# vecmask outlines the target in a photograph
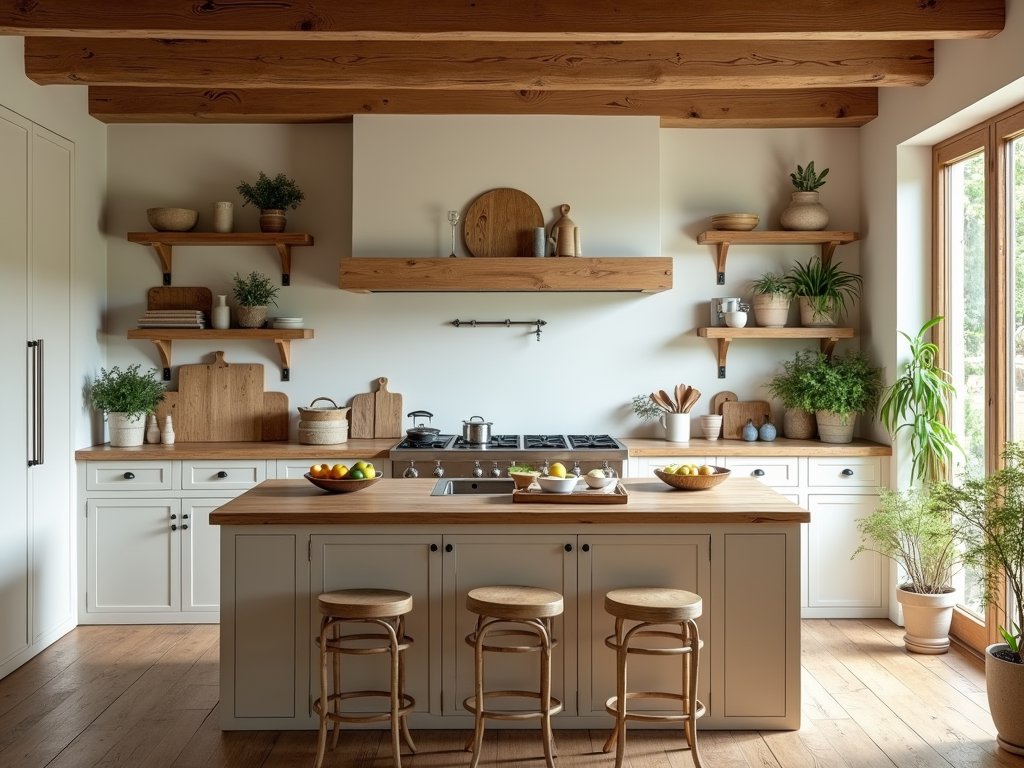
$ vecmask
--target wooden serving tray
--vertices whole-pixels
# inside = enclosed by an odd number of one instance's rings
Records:
[[[588,487],[579,488],[570,493],[553,493],[534,488],[513,491],[513,503],[552,503],[585,504],[626,504],[628,500],[628,494],[621,482],[616,482],[615,489],[610,492],[603,489],[592,489]]]

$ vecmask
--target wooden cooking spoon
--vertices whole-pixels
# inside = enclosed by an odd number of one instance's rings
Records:
[[[650,399],[656,404],[660,406],[668,412],[674,412],[675,410],[674,406],[662,392],[655,393],[653,391],[650,395]]]
[[[688,413],[699,399],[701,394],[698,390],[688,387],[688,392],[681,407],[681,411]]]
[[[671,396],[664,390],[659,390],[660,395],[670,406],[670,410],[673,412],[678,412],[680,409],[679,404],[675,402]]]
[[[675,398],[679,406],[681,412],[682,410],[682,405],[685,399],[686,392],[689,388],[684,384],[681,383],[676,385],[675,392]]]

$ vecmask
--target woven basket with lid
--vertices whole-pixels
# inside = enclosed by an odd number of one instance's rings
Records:
[[[313,400],[309,407],[298,407],[301,421],[312,422],[334,422],[347,421],[347,414],[350,409],[349,407],[338,407],[335,401],[327,397],[320,397]],[[330,403],[332,407],[314,407],[318,401],[325,401]]]

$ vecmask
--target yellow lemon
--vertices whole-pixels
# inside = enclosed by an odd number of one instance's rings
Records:
[[[376,471],[374,467],[369,463],[363,470],[364,475],[366,479],[373,479],[376,475]]]
[[[550,466],[549,471],[549,475],[553,477],[560,478],[566,478],[566,470],[564,466],[560,463],[556,462]]]
[[[331,479],[342,479],[348,474],[349,470],[345,465],[341,464],[337,464],[331,469],[330,476]]]

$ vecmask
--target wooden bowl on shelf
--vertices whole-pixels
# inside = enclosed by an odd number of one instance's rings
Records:
[[[658,468],[654,470],[657,477],[671,487],[686,490],[706,490],[722,483],[732,474],[729,469],[722,467],[715,467],[715,475],[678,475],[664,472]]]
[[[749,231],[754,229],[759,223],[759,216],[751,214],[737,213],[715,215],[709,218],[712,229],[722,231]]]
[[[308,472],[303,475],[308,481],[317,487],[331,493],[349,493],[365,489],[379,481],[382,477],[379,474],[373,478],[367,479],[350,479],[346,478],[338,479],[315,478]]]

